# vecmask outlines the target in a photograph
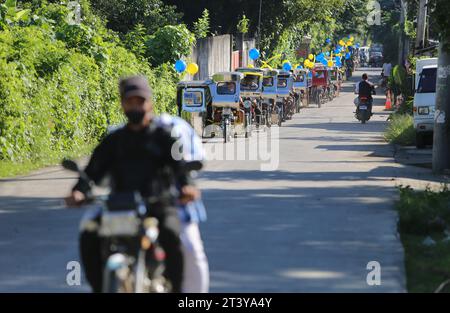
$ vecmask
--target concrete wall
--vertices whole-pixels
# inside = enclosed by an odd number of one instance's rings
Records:
[[[235,37],[236,46],[236,50],[240,51],[240,62],[239,67],[246,67],[249,65],[254,65],[254,61],[250,59],[248,54],[251,49],[256,47],[255,46],[255,39],[253,38],[246,38],[248,37],[241,34],[240,34]]]
[[[197,40],[196,46],[192,49],[192,53],[187,59],[188,61],[197,63],[199,67],[199,72],[193,77],[189,75],[186,75],[185,80],[204,80],[216,73],[222,71],[231,71],[232,39],[232,35],[221,35]]]

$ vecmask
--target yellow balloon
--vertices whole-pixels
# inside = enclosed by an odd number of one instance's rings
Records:
[[[309,54],[308,58],[310,58],[308,59],[312,61],[314,57],[313,54]]]
[[[354,38],[352,35],[349,40],[352,42],[353,42]]]
[[[249,63],[248,68],[254,68],[254,65],[250,64]]]
[[[332,67],[334,65],[333,62],[334,61],[328,61],[327,65],[329,66],[327,67]]]
[[[339,43],[340,46],[345,46],[345,42],[342,40],[340,40]]]
[[[195,63],[190,63],[187,67],[186,71],[190,74],[193,75],[195,75],[198,71],[199,69],[197,64]]]
[[[347,44],[347,46],[352,46],[352,41],[348,41]]]

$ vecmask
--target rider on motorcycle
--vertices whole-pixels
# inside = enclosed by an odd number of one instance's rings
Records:
[[[182,287],[182,291],[186,293],[207,293],[209,290],[209,269],[207,257],[205,253],[204,248],[199,229],[199,222],[206,222],[206,211],[203,203],[201,199],[196,200],[183,204],[178,204],[179,214],[182,226],[181,233],[182,248],[184,261],[184,274]],[[156,122],[169,127],[173,130],[174,137],[178,138],[179,148],[181,155],[179,157],[186,161],[203,161],[205,157],[201,139],[190,125],[184,119],[166,114],[163,114],[156,118]]]
[[[123,127],[107,135],[95,149],[91,158],[85,170],[86,175],[98,185],[106,178],[110,178],[110,184],[112,193],[120,194],[138,191],[149,203],[152,198],[151,214],[159,220],[160,236],[160,242],[167,255],[166,264],[166,275],[172,285],[172,292],[181,292],[181,287],[183,275],[183,257],[180,238],[180,220],[176,206],[177,202],[184,204],[199,198],[199,190],[191,185],[188,176],[182,167],[184,161],[174,159],[171,151],[175,140],[171,135],[171,130],[153,122],[153,114],[152,93],[147,81],[143,76],[133,76],[120,81],[120,92],[122,108],[129,122]],[[96,228],[91,224],[82,225],[80,237],[80,252],[87,278],[94,292],[101,291],[103,268],[99,237]],[[79,206],[85,203],[90,193],[90,187],[85,180],[80,179],[66,199],[67,206]],[[181,190],[177,195],[173,190]],[[99,216],[96,221],[100,220]]]
[[[375,85],[371,83],[368,79],[368,76],[365,72],[362,76],[362,81],[356,84],[355,89],[355,93],[358,94],[358,104],[361,97],[366,97],[368,100],[368,110],[373,116],[372,110],[372,106],[373,100],[372,95],[376,94],[375,93]]]

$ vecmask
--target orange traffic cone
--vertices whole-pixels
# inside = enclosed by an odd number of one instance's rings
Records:
[[[386,97],[385,108],[385,110],[391,110],[392,108],[391,97],[389,92]]]

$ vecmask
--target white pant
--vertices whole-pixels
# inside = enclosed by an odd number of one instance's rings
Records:
[[[204,249],[200,234],[199,228],[197,223],[182,224],[181,238],[184,261],[184,277],[182,287],[182,291],[186,293],[207,293],[209,290],[209,272],[208,261]]]

